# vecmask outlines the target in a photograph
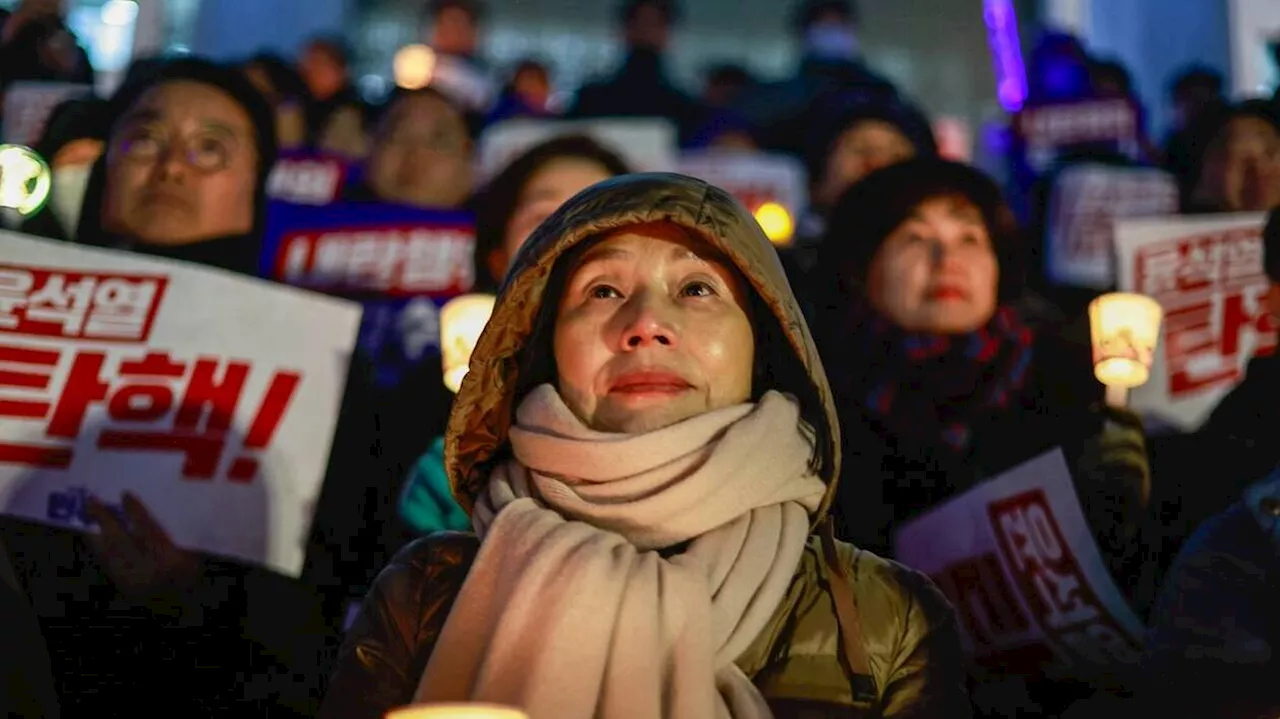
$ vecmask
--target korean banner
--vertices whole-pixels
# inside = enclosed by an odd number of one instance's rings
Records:
[[[268,179],[267,194],[271,199],[297,204],[317,206],[330,204],[337,201],[352,172],[351,165],[339,158],[321,155],[299,154],[285,154],[278,159]]]
[[[91,495],[116,508],[125,490],[138,496],[180,546],[262,565],[294,577],[302,571],[305,542],[324,475],[359,318],[359,309],[349,303],[185,263],[4,233],[0,235],[0,487],[0,509],[7,514],[64,527],[89,529],[85,500]]]
[[[5,143],[31,146],[37,143],[43,134],[47,120],[57,106],[68,99],[92,94],[93,88],[87,85],[45,82],[16,82],[5,93],[3,105],[3,135]]]
[[[1172,175],[1157,169],[1089,163],[1067,167],[1057,177],[1049,202],[1045,241],[1046,269],[1048,276],[1054,283],[1107,291],[1116,285],[1113,221],[1119,218],[1163,216],[1176,213],[1178,209],[1178,187]]]
[[[440,354],[439,310],[447,300],[469,291],[474,283],[475,232],[473,216],[468,212],[427,210],[373,202],[340,202],[321,207],[275,202],[270,203],[261,274],[278,281],[360,301],[365,309],[358,340],[359,350],[374,362],[380,386],[392,387],[426,359]]]
[[[803,164],[788,156],[768,153],[711,151],[684,154],[680,159],[677,170],[683,174],[700,179],[729,191],[753,213],[766,202],[778,203],[793,217],[798,217],[807,207],[806,173]]]
[[[895,540],[896,560],[930,576],[952,603],[961,622],[967,650],[980,666],[1029,675],[1044,673],[1081,679],[1134,665],[1140,657],[1143,624],[1129,606],[1103,562],[1075,493],[1071,475],[1061,450],[1054,450],[976,487],[903,526]]]
[[[1130,404],[1137,411],[1188,433],[1200,427],[1220,401],[1242,378],[1249,359],[1271,354],[1276,348],[1276,322],[1265,306],[1269,282],[1264,271],[1261,233],[1265,218],[1261,213],[1119,221],[1115,233],[1120,272],[1119,289],[1149,295],[1160,303],[1165,313],[1160,342],[1148,383],[1131,391]]]
[[[478,152],[479,180],[488,181],[522,153],[543,142],[562,136],[583,135],[590,137],[617,154],[635,171],[673,171],[677,165],[677,135],[675,125],[661,118],[572,120],[519,118],[502,122],[487,129],[481,138]]]
[[[1109,145],[1121,152],[1133,150],[1141,131],[1139,109],[1127,99],[1105,99],[1027,106],[1014,117],[1013,130],[1025,147],[1028,164],[1037,172],[1043,172],[1055,161],[1061,151],[1072,146],[1091,145]]]

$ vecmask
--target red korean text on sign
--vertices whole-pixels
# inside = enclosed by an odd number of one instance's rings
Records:
[[[168,282],[164,276],[78,272],[5,264],[0,266],[0,334],[102,341],[139,342],[148,338]]]
[[[1162,344],[1169,371],[1169,394],[1174,399],[1235,384],[1241,378],[1248,356],[1244,356],[1246,340],[1253,339],[1255,357],[1268,355],[1275,351],[1277,326],[1264,303],[1269,284],[1263,268],[1261,236],[1258,228],[1247,228],[1159,243],[1139,249],[1136,260],[1137,291],[1154,297],[1165,309]]]
[[[121,362],[110,362],[106,352],[83,350],[56,350],[2,343],[0,351],[0,409],[0,418],[42,422],[47,443],[26,446],[0,442],[0,461],[46,468],[69,468],[76,438],[83,433],[90,408],[104,406],[109,423],[96,435],[96,447],[108,451],[175,452],[183,455],[183,477],[192,480],[209,480],[215,477],[232,434],[233,419],[252,371],[251,363],[206,357],[180,361],[165,352],[139,349]],[[241,444],[243,453],[232,460],[226,476],[234,482],[251,482],[258,473],[258,461],[253,454],[268,448],[296,393],[302,376],[294,372],[276,372],[271,378]],[[66,379],[56,396],[49,390],[59,369],[65,369]],[[37,400],[35,392],[46,393]]]
[[[953,605],[972,646],[975,661],[985,668],[1032,673],[1057,663],[1054,649],[1034,634],[1032,621],[1018,601],[1016,589],[1010,584],[997,554],[987,553],[946,566],[931,577]]]
[[[1140,655],[1140,642],[1124,630],[1102,603],[1066,542],[1046,496],[1042,490],[1034,490],[989,505],[988,514],[1005,564],[1012,573],[1015,586],[1031,610],[1036,622],[1051,642],[1065,651],[1068,658],[1082,660],[1095,665],[1134,664]]]
[[[450,296],[469,290],[474,282],[474,231],[469,227],[456,227],[360,229],[293,234],[284,237],[276,260],[275,275],[277,279],[293,285],[340,293],[373,292],[395,296]]]

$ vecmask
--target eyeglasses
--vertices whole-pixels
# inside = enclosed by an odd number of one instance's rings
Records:
[[[232,163],[239,145],[234,139],[217,132],[202,131],[185,138],[175,138],[161,128],[149,124],[125,129],[113,144],[113,151],[127,161],[137,163],[153,163],[169,157],[177,143],[180,155],[189,167],[203,173],[214,173],[228,168]]]

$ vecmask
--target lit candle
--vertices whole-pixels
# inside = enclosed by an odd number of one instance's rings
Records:
[[[1112,293],[1096,298],[1089,307],[1095,377],[1107,388],[1107,402],[1114,406],[1124,406],[1129,390],[1140,386],[1148,381],[1158,341],[1163,312],[1159,304],[1148,296],[1130,293]]]
[[[27,216],[33,214],[43,207],[48,198],[51,187],[52,177],[48,165],[33,149],[19,145],[0,145],[0,208],[7,208],[17,211],[18,215]]]
[[[518,709],[496,705],[474,704],[441,704],[410,707],[393,710],[385,715],[385,719],[529,719],[528,715]]]
[[[453,299],[442,307],[440,315],[441,342],[445,384],[452,392],[457,393],[468,370],[470,358],[477,342],[493,311],[496,299],[493,295],[479,294],[467,294]]]
[[[765,202],[756,209],[754,216],[770,241],[777,246],[785,246],[789,244],[794,232],[794,223],[787,209],[776,202]]]
[[[412,44],[401,48],[395,55],[393,59],[393,74],[396,84],[400,87],[407,90],[417,90],[427,87],[430,83],[434,75],[436,63],[436,54],[429,46],[418,44]]]

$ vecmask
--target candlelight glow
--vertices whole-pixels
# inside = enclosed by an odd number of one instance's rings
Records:
[[[782,205],[772,202],[765,202],[754,213],[755,218],[760,225],[771,242],[778,246],[784,246],[790,243],[794,232],[794,223],[789,213]]]
[[[42,158],[30,148],[18,145],[0,145],[0,207],[15,209],[20,215],[27,216],[33,214],[43,207],[49,195],[52,180],[50,170]]]
[[[387,713],[384,719],[529,719],[528,715],[517,709],[494,705],[472,704],[443,704],[401,708]]]
[[[433,50],[425,45],[414,44],[405,46],[395,53],[393,64],[393,72],[396,84],[400,87],[409,90],[417,90],[427,87],[430,83],[433,77],[436,65],[436,56]]]
[[[457,297],[444,305],[440,313],[440,325],[445,385],[453,392],[457,393],[468,370],[471,354],[494,308],[496,297],[484,294],[470,294]]]
[[[1111,293],[1095,299],[1089,306],[1095,376],[1103,384],[1110,388],[1131,389],[1148,382],[1160,331],[1164,311],[1156,301],[1144,295],[1129,293]]]

